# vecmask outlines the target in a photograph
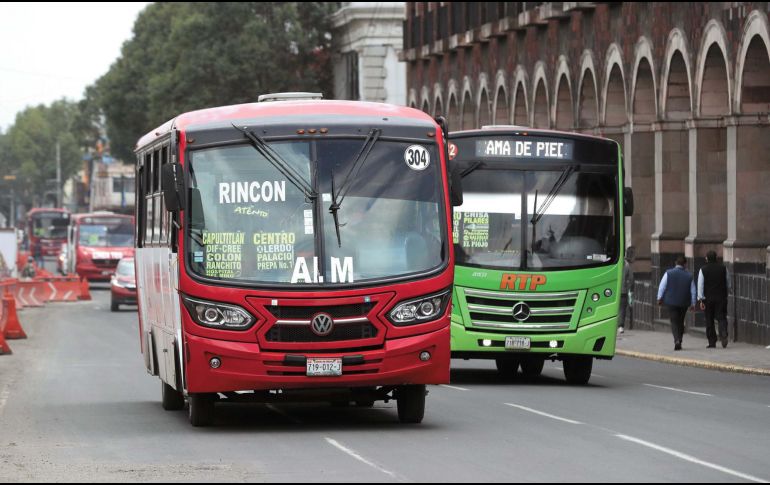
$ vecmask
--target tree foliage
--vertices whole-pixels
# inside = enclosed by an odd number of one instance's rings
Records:
[[[332,92],[332,76],[329,58],[331,34],[330,14],[339,6],[335,3],[311,2],[206,2],[202,3],[155,3],[145,9],[134,24],[134,38],[124,44],[120,57],[97,83],[93,94],[105,116],[113,154],[127,161],[133,159],[133,148],[138,137],[182,112],[210,107],[255,101],[259,93],[301,90],[321,91],[328,95]]]
[[[75,122],[79,112],[77,105],[71,101],[59,100],[48,106],[41,105],[28,108],[17,114],[15,122],[4,137],[4,151],[2,173],[16,175],[15,187],[22,201],[33,204],[42,204],[46,191],[55,191],[55,184],[51,183],[56,177],[56,144],[59,142],[62,173],[62,181],[75,173],[80,166],[82,137],[75,127]]]

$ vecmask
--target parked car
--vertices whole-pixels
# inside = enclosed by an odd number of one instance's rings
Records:
[[[120,260],[117,266],[116,272],[111,279],[111,311],[114,312],[118,311],[120,305],[137,305],[137,296],[135,270],[135,260],[132,258],[125,258]]]

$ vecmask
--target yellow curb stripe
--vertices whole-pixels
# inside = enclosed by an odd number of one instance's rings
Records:
[[[616,354],[622,356],[642,359],[657,362],[692,367],[753,375],[770,376],[770,369],[755,368],[737,365],[720,363],[716,362],[672,357],[656,354],[651,354],[633,351],[616,349]]]

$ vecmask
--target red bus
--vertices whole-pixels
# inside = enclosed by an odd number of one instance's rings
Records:
[[[450,344],[450,305],[454,258],[451,240],[451,214],[443,126],[418,110],[382,104],[294,99],[208,109],[181,115],[140,138],[137,147],[137,235],[136,266],[142,348],[148,372],[162,379],[162,406],[168,410],[181,410],[188,401],[190,422],[196,427],[212,424],[216,402],[305,400],[309,399],[366,406],[380,400],[396,400],[400,421],[418,424],[423,418],[427,385],[449,382]]]
[[[53,208],[33,208],[27,214],[27,231],[29,243],[29,250],[32,256],[39,255],[43,257],[57,257],[61,254],[62,247],[67,241],[67,231],[70,221],[70,213],[67,209]]]
[[[62,265],[65,273],[77,275],[90,281],[110,281],[111,277],[115,272],[120,260],[124,258],[132,258],[134,254],[134,216],[117,214],[109,212],[96,212],[85,214],[77,214],[72,216],[67,239],[67,248],[62,257]]]

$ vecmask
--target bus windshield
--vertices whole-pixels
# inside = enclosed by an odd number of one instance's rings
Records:
[[[537,270],[562,268],[566,269],[601,265],[615,260],[617,252],[617,223],[615,215],[617,180],[614,173],[564,170],[514,170],[485,164],[468,171],[463,180],[464,204],[455,208],[454,230],[457,264],[494,269],[514,269]]]
[[[80,224],[78,242],[80,246],[87,247],[129,247],[133,245],[133,226],[130,218],[101,218],[97,219],[90,219]]]
[[[301,190],[251,145],[210,148],[190,152],[189,163],[192,185],[192,197],[188,220],[189,248],[188,261],[192,272],[207,279],[253,283],[277,283],[319,285],[363,282],[423,273],[440,267],[448,257],[442,212],[443,196],[440,165],[435,145],[381,140],[376,142],[358,170],[351,170],[364,142],[363,138],[271,142],[270,147],[313,188],[312,193]],[[338,240],[331,205],[347,178],[349,187],[337,213],[340,236]],[[418,167],[409,164],[417,152],[425,163]]]
[[[54,239],[66,239],[67,235],[67,228],[69,224],[69,214],[62,212],[44,212],[32,215],[32,235],[37,238]]]

